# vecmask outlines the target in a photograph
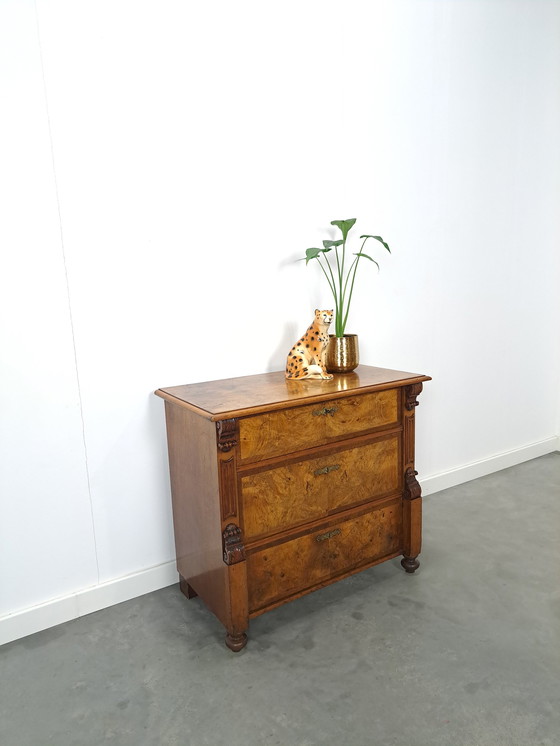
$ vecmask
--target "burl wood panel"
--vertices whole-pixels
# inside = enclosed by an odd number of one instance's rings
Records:
[[[290,453],[302,449],[325,444],[345,437],[349,437],[381,427],[397,423],[398,419],[398,391],[395,389],[334,400],[329,400],[316,404],[267,413],[239,420],[240,463],[256,461],[261,459]]]
[[[401,500],[396,500],[378,509],[338,524],[331,525],[321,530],[248,555],[249,612],[253,613],[282,599],[286,599],[314,586],[333,580],[373,561],[400,552],[402,513]]]
[[[395,435],[358,447],[345,449],[242,477],[241,484],[244,534],[246,542],[265,534],[270,534],[315,520],[334,512],[397,491],[401,482],[399,459],[399,435]]]
[[[319,380],[287,381],[283,371],[158,389],[155,394],[184,408],[189,408],[214,421],[244,416],[301,405],[325,398],[343,398],[359,391],[364,393],[374,390],[396,388],[416,382],[430,380],[427,376],[407,372],[361,365],[351,374],[336,375],[329,381]]]

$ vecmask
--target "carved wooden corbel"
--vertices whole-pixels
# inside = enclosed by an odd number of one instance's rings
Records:
[[[421,487],[416,478],[418,472],[413,469],[410,466],[406,471],[404,477],[404,499],[411,500],[421,497]]]
[[[227,452],[237,445],[237,419],[227,419],[216,422],[217,436],[217,444],[220,451]]]
[[[423,383],[416,383],[405,387],[405,405],[406,409],[410,411],[414,409],[418,404],[417,398],[422,391],[423,387]]]
[[[231,523],[227,525],[222,534],[223,544],[223,559],[225,564],[232,565],[245,560],[245,550],[243,542],[241,529],[235,524]]]

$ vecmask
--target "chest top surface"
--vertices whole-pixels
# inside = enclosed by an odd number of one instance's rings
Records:
[[[283,371],[164,388],[156,390],[157,395],[177,405],[186,407],[213,421],[243,416],[301,405],[327,399],[334,399],[366,392],[405,386],[430,380],[429,376],[407,372],[361,365],[353,373],[334,376],[332,380],[316,380],[290,381],[286,379]]]

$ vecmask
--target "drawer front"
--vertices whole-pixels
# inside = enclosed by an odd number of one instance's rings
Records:
[[[394,435],[366,445],[337,451],[330,454],[267,470],[241,478],[244,535],[247,542],[259,536],[270,534],[321,518],[331,513],[400,490],[399,447],[399,435]]]
[[[249,602],[250,613],[258,611],[277,602],[313,588],[382,558],[399,553],[401,549],[402,519],[402,505],[399,499],[368,513],[249,555],[247,559]]]
[[[242,419],[239,423],[240,457],[242,462],[256,461],[328,443],[343,437],[351,436],[398,423],[398,389],[392,389],[322,402],[312,405],[271,412]]]

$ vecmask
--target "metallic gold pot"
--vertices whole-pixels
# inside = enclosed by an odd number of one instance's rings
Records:
[[[346,334],[342,337],[337,337],[334,335],[329,335],[329,342],[326,353],[326,367],[328,372],[333,373],[348,373],[353,371],[359,364],[359,359],[358,336],[355,334]]]

